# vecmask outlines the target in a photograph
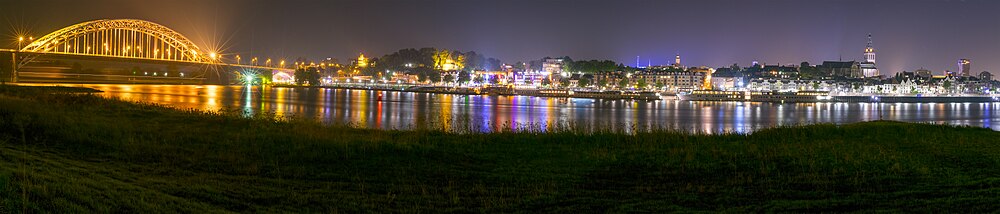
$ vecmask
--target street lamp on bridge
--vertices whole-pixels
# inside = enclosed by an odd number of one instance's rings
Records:
[[[235,57],[236,61],[236,64],[239,65],[241,60],[241,59],[240,55],[236,55]]]

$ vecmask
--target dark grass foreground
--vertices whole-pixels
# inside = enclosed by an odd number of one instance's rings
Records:
[[[554,133],[509,133],[456,135],[434,131],[383,131],[323,125],[299,119],[280,123],[266,117],[243,118],[236,114],[214,114],[177,110],[46,89],[0,86],[0,213],[41,211],[62,213],[111,212],[339,212],[559,212],[788,211],[795,212],[844,211],[969,212],[996,211],[1000,202],[1000,132],[979,128],[885,122],[765,129],[750,135],[690,135],[667,131],[631,135],[608,133],[584,134],[570,130]]]

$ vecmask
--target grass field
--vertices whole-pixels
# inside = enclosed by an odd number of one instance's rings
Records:
[[[247,118],[236,112],[208,113],[173,109],[149,104],[139,104],[76,93],[71,89],[0,86],[0,213],[39,212],[75,213],[86,212],[342,212],[581,212],[756,211],[819,212],[829,211],[978,212],[996,211],[1000,202],[1000,132],[979,128],[878,121],[845,125],[818,125],[767,129],[748,134],[699,135],[668,131],[652,131],[630,134],[604,132],[588,133],[567,130],[548,133],[453,134],[430,130],[399,131],[358,129],[346,126],[327,126],[299,118],[280,122],[265,114]]]

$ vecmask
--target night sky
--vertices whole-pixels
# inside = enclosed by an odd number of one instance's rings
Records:
[[[37,37],[66,26],[88,20],[108,18],[136,18],[157,22],[180,32],[203,47],[220,48],[223,54],[293,59],[300,56],[316,60],[328,57],[338,58],[343,62],[361,53],[379,56],[403,48],[434,47],[467,51],[471,50],[509,62],[526,61],[547,56],[570,56],[576,59],[611,59],[632,65],[636,56],[642,56],[641,63],[665,64],[677,53],[681,53],[685,65],[726,66],[735,63],[745,66],[755,59],[768,64],[797,64],[805,60],[815,64],[827,60],[860,60],[869,32],[873,35],[879,66],[884,74],[924,67],[935,71],[956,70],[958,58],[971,58],[976,73],[983,70],[1000,71],[1000,0],[684,0],[668,1],[624,0],[593,1],[517,0],[488,0],[305,1],[297,0],[268,1],[208,0],[135,1],[113,0],[3,0],[0,4],[0,14],[8,24],[3,34],[13,40],[14,31],[27,31]]]

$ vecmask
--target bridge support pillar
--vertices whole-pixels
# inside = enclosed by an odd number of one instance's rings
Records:
[[[3,78],[6,80],[9,79],[10,82],[17,82],[17,68],[18,63],[16,59],[17,59],[16,52],[11,52],[12,59],[11,60],[11,67],[10,74]]]
[[[0,84],[4,84],[8,82],[14,82],[14,74],[17,68],[16,63],[16,56],[14,52],[0,51]]]

